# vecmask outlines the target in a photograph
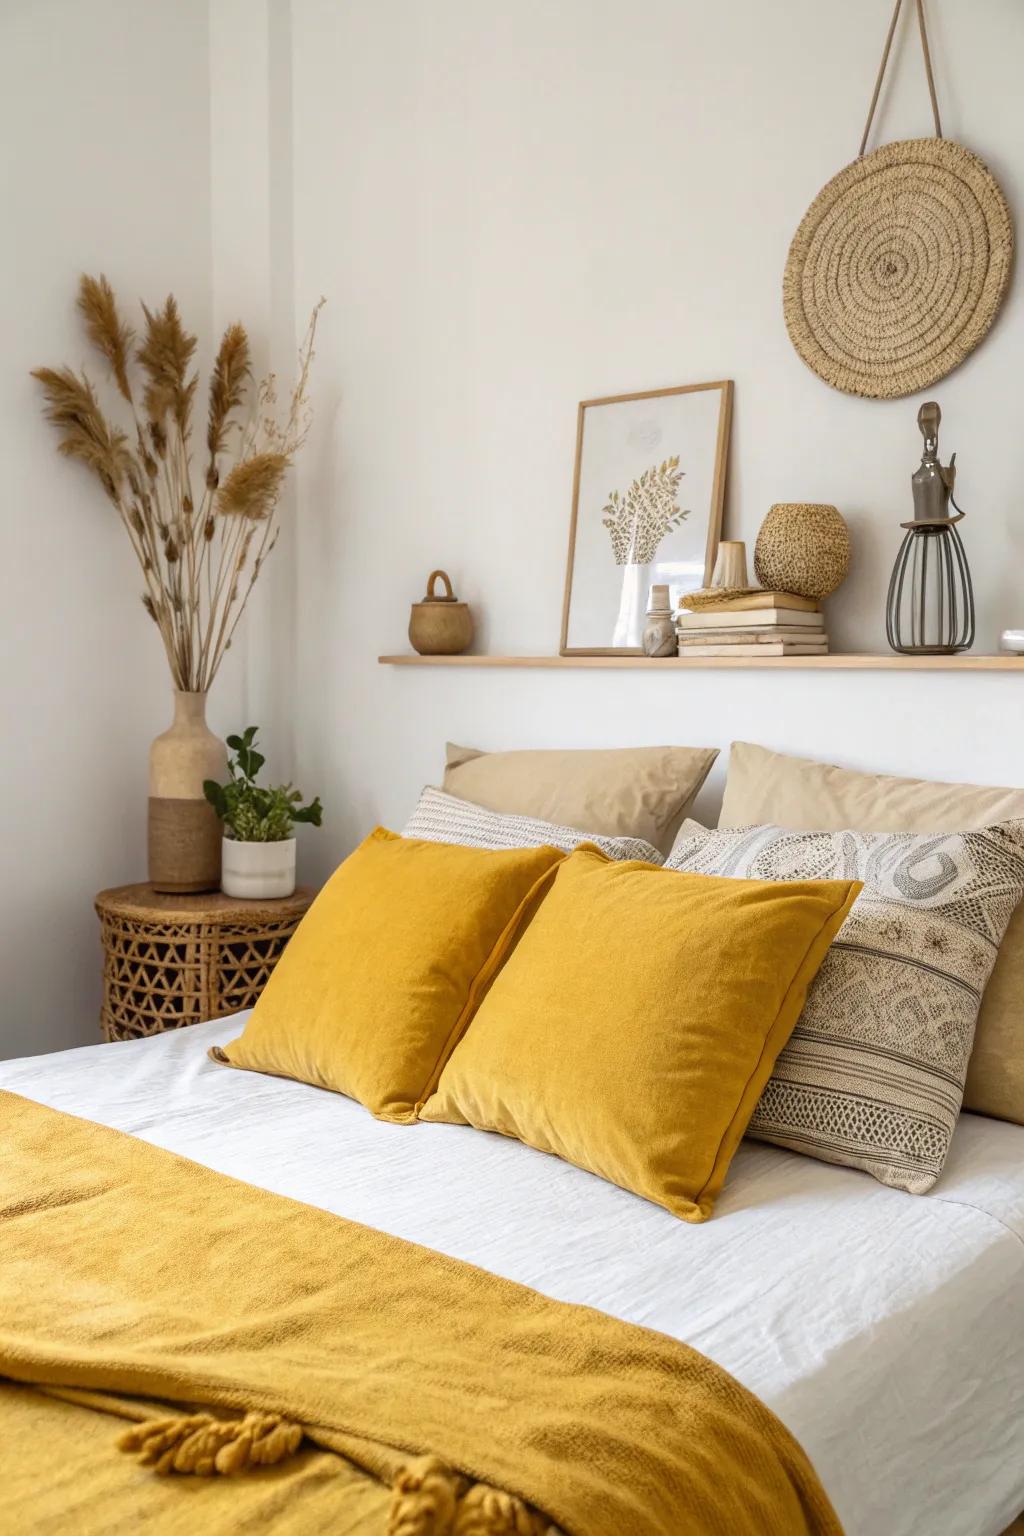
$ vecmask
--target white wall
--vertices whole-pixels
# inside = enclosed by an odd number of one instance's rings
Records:
[[[292,265],[292,184],[290,6],[280,0],[209,0],[210,38],[210,78],[211,298],[215,336],[233,321],[242,320],[250,333],[255,378],[263,377],[272,366],[279,372],[282,402],[291,386],[295,348],[295,298]],[[294,484],[287,479],[282,496],[281,531],[274,557],[264,569],[238,633],[244,663],[240,672],[242,693],[236,725],[257,724],[270,771],[285,779],[291,774],[293,715],[290,704],[295,667],[291,617],[295,603]]]
[[[133,0],[6,0],[0,7],[0,197],[4,232],[0,250],[0,461],[3,465],[0,707],[3,723],[3,890],[0,913],[3,953],[0,1057],[97,1039],[101,957],[92,897],[99,888],[144,878],[148,742],[171,721],[170,679],[156,635],[139,602],[141,586],[126,538],[110,506],[83,468],[59,459],[29,369],[41,363],[96,367],[78,325],[73,302],[79,271],[106,272],[126,306],[176,293],[191,327],[208,336],[210,320],[210,212],[207,0],[141,5]],[[211,701],[215,728],[236,723],[230,681]]]
[[[92,892],[143,872],[147,742],[168,718],[165,663],[141,615],[124,537],[88,480],[57,458],[26,371],[37,362],[85,359],[72,307],[77,271],[104,269],[125,297],[176,292],[200,332],[242,314],[285,362],[318,295],[329,295],[314,377],[317,414],[273,572],[247,625],[248,664],[217,684],[211,719],[222,732],[248,717],[267,727],[272,764],[328,804],[325,830],[303,829],[304,874],[324,873],[377,818],[400,825],[423,781],[438,778],[445,737],[490,746],[752,739],[876,768],[1024,783],[1020,678],[937,674],[386,671],[376,654],[404,647],[408,605],[439,563],[478,609],[481,649],[549,653],[557,649],[578,399],[731,375],[737,388],[726,532],[750,540],[773,500],[834,500],[853,527],[856,563],[829,616],[841,649],[881,649],[884,591],[919,449],[915,400],[875,404],[837,395],[804,369],[785,336],[779,286],[789,238],[814,193],[855,151],[891,3],[793,0],[780,7],[749,0],[351,0],[8,0],[0,8],[0,134],[6,238],[0,256],[0,446],[7,475],[3,510],[6,873],[0,1055],[92,1039],[100,982]],[[980,616],[978,649],[990,650],[1003,624],[1024,621],[1018,456],[1022,299],[1017,279],[994,332],[966,365],[932,391],[944,406],[944,450],[957,449]],[[1023,7],[1015,0],[930,7],[945,130],[982,153],[1018,209],[1024,180]],[[879,127],[886,138],[929,132],[927,98],[908,18]],[[699,809],[714,815],[721,765]]]
[[[854,156],[891,8],[889,1],[799,0],[710,4],[684,0],[362,0],[300,0],[292,6],[296,308],[331,295],[316,377],[320,421],[302,472],[298,577],[297,768],[333,814],[312,855],[323,870],[377,818],[400,824],[422,782],[437,777],[445,736],[489,747],[672,741],[726,744],[736,736],[896,771],[1024,783],[1020,677],[872,673],[392,672],[375,665],[377,652],[404,649],[407,606],[439,563],[479,608],[481,649],[552,653],[557,647],[571,487],[576,402],[583,397],[731,376],[737,387],[726,531],[749,541],[774,500],[830,500],[846,513],[856,545],[853,569],[829,616],[840,649],[884,649],[883,598],[921,445],[914,419],[921,397],[883,404],[834,393],[799,362],[783,326],[780,283],[790,237],[821,184]],[[1000,627],[1024,620],[1019,452],[1022,303],[1018,279],[993,332],[973,358],[931,392],[944,407],[943,449],[956,449],[980,614],[978,649],[992,651]],[[973,146],[992,167],[1017,211],[1024,185],[1024,103],[1017,78],[1024,49],[1024,5],[994,0],[929,8],[945,132]],[[911,8],[894,61],[899,81],[882,98],[881,135],[893,139],[932,131]]]

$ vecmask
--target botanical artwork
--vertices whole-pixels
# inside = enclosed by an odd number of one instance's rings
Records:
[[[717,548],[724,491],[724,466],[731,405],[731,383],[725,382],[583,402],[580,409],[574,502],[561,648],[563,653],[639,652],[651,585],[668,585],[673,606],[681,595],[706,584]]]
[[[647,564],[652,563],[665,535],[689,516],[689,511],[680,509],[676,498],[683,473],[679,468],[679,455],[646,469],[630,486],[624,496],[614,490],[603,508],[603,525],[609,530],[615,563],[620,566],[634,563]]]

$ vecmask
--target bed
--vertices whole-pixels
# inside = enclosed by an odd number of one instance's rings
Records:
[[[1024,1507],[1024,1127],[964,1114],[942,1177],[932,1194],[911,1197],[864,1176],[749,1141],[737,1156],[713,1221],[694,1227],[627,1192],[512,1140],[453,1125],[394,1126],[376,1120],[353,1101],[297,1082],[218,1068],[207,1050],[235,1038],[246,1017],[241,1015],[152,1038],[0,1064],[0,1088],[124,1131],[219,1171],[486,1268],[562,1301],[582,1303],[686,1341],[735,1375],[773,1410],[807,1450],[849,1536],[999,1536]]]

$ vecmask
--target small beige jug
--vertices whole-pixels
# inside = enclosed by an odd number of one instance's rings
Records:
[[[458,654],[466,650],[473,640],[473,621],[467,603],[456,600],[447,572],[436,569],[430,574],[424,599],[411,605],[411,614],[408,634],[413,648],[421,655],[437,655]],[[436,590],[438,579],[444,584],[444,594],[438,597]]]
[[[711,581],[711,588],[749,590],[746,559],[745,541],[720,541]]]

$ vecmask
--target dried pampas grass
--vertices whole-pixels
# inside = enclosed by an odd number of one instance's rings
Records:
[[[135,333],[119,319],[113,291],[105,276],[95,279],[83,274],[78,297],[78,307],[84,319],[89,338],[105,358],[113,374],[119,391],[127,403],[132,404],[132,395],[128,376],[131,348]]]
[[[69,369],[38,368],[32,374],[42,385],[46,402],[45,414],[61,433],[58,451],[85,464],[97,474],[110,498],[116,502],[132,467],[132,459],[126,448],[128,440],[126,434],[108,423],[99,406],[94,390],[84,375],[80,378]]]
[[[207,473],[207,484],[212,490],[217,487],[219,475],[216,460],[227,447],[230,416],[243,402],[246,383],[250,375],[250,352],[247,334],[241,324],[233,324],[225,332],[215,361],[210,387],[207,438],[210,461]]]
[[[201,497],[193,498],[190,440],[198,374],[191,370],[197,342],[184,326],[173,294],[155,311],[143,306],[144,325],[140,342],[118,311],[115,295],[106,277],[82,276],[77,300],[88,337],[108,366],[114,385],[132,420],[128,432],[105,414],[90,380],[67,369],[38,368],[32,373],[43,389],[46,416],[59,431],[58,451],[90,468],[119,512],[144,577],[143,605],[160,632],[177,689],[205,693],[214,679],[253,586],[279,535],[277,515],[284,477],[310,426],[308,383],[321,300],[316,305],[299,351],[297,380],[283,418],[278,413],[275,375],[270,374],[253,388],[247,416],[243,414],[251,378],[250,344],[244,327],[234,323],[224,332],[211,373],[206,432],[207,461]],[[133,387],[133,370],[141,373],[141,395]]]
[[[242,461],[234,466],[216,495],[216,508],[222,515],[243,517],[253,521],[262,521],[270,515],[277,501],[281,483],[289,462],[288,458],[283,452],[266,452]]]
[[[186,442],[189,434],[191,409],[198,382],[197,374],[188,379],[188,368],[197,344],[196,338],[184,331],[176,302],[172,294],[167,298],[164,308],[153,313],[142,304],[146,322],[143,344],[138,348],[137,358],[148,379],[143,403],[151,422],[159,422],[162,427],[165,418],[170,411],[179,432]]]

